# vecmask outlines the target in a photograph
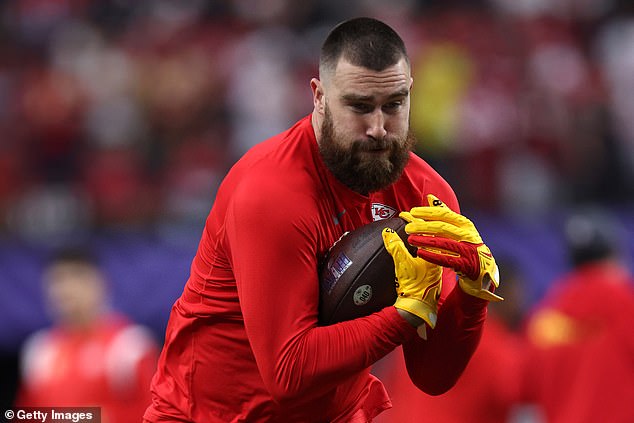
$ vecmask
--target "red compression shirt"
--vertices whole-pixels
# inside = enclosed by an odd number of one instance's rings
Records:
[[[369,366],[403,343],[413,381],[430,392],[445,390],[454,383],[477,346],[486,312],[486,302],[467,295],[455,287],[455,275],[445,270],[444,297],[436,328],[426,342],[417,337],[415,330],[400,317],[393,306],[367,317],[326,327],[317,326],[319,293],[318,260],[344,232],[422,204],[426,194],[433,193],[454,210],[458,210],[456,197],[449,185],[425,162],[413,154],[400,180],[382,191],[365,196],[353,192],[335,179],[321,160],[309,115],[286,131],[256,146],[233,167],[223,182],[207,220],[183,295],[173,305],[158,369],[152,384],[153,402],[144,416],[148,421],[263,422],[330,422],[367,421],[391,405],[382,383],[369,373]]]

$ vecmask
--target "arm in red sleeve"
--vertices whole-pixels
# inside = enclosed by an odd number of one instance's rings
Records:
[[[478,345],[481,337],[487,309],[487,301],[466,294],[456,285],[439,309],[437,325],[435,329],[427,331],[428,337],[427,341],[416,337],[403,344],[403,350],[409,376],[414,384],[423,391],[431,395],[439,395],[447,391],[455,384],[467,365]]]
[[[438,395],[444,393],[454,385],[466,367],[480,341],[486,314],[487,301],[466,294],[457,286],[455,272],[444,268],[442,297],[435,329],[427,331],[427,341],[416,336],[403,343],[403,350],[408,372],[413,383],[421,390],[432,395]],[[456,195],[447,183],[437,183],[425,193],[432,193],[442,200],[448,207],[458,213],[460,209]],[[427,203],[423,200],[421,205]]]
[[[266,192],[266,198],[253,191],[235,193],[233,204],[229,207],[226,222],[226,238],[234,271],[245,327],[263,381],[272,396],[281,402],[324,392],[335,387],[344,380],[364,370],[391,351],[411,335],[412,329],[392,307],[367,317],[326,327],[317,327],[319,288],[317,269],[318,222],[314,221],[317,214],[309,212],[313,201],[298,193],[278,195],[279,187],[259,187],[259,192]]]

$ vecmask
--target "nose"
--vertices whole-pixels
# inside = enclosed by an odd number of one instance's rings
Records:
[[[385,117],[383,112],[379,108],[368,115],[368,122],[367,126],[366,135],[375,139],[380,139],[384,138],[387,134],[385,127]]]

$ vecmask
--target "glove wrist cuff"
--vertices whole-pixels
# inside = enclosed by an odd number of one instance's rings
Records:
[[[433,303],[433,305],[418,299],[406,297],[397,297],[396,301],[394,305],[395,307],[413,314],[424,320],[432,329],[435,327],[437,319],[437,305]]]

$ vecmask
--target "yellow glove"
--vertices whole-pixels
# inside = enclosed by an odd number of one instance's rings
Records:
[[[420,258],[412,256],[398,234],[390,228],[385,228],[382,233],[385,247],[392,257],[395,264],[396,285],[397,297],[395,307],[409,312],[421,318],[433,329],[437,320],[437,303],[440,296],[442,268],[437,265],[427,262]]]
[[[433,195],[427,195],[429,207],[415,207],[409,212],[402,212],[399,216],[409,222],[405,228],[409,235],[408,242],[412,245],[418,247],[417,255],[429,262],[454,269],[458,275],[458,282],[463,291],[471,295],[490,301],[500,301],[504,299],[493,293],[491,289],[491,283],[496,289],[499,285],[499,273],[498,268],[489,248],[485,245],[473,223],[467,218],[451,210],[441,201]]]

